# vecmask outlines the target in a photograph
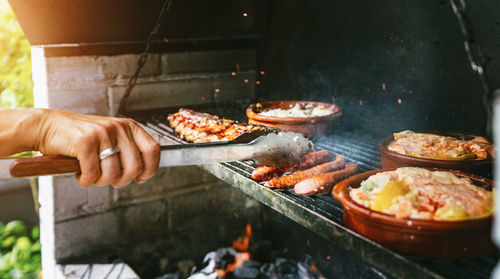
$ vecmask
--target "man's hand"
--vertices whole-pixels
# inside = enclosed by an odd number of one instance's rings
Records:
[[[119,188],[127,185],[134,180],[140,184],[144,183],[156,173],[160,158],[160,148],[158,143],[141,127],[134,121],[130,119],[85,115],[65,111],[49,110],[43,110],[44,114],[38,125],[40,136],[34,146],[40,152],[47,155],[63,155],[77,158],[80,163],[81,173],[75,176],[81,187],[87,187],[93,185],[101,186],[108,185]],[[100,152],[115,146],[119,147],[120,152],[101,160],[99,158]]]

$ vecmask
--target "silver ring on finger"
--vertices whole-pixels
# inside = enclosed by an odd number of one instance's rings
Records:
[[[99,156],[100,160],[103,160],[120,152],[120,148],[119,150],[118,146],[114,146],[110,148],[108,148],[99,153]]]

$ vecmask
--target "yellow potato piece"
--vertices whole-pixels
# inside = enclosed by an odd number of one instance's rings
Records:
[[[435,219],[441,220],[452,221],[468,219],[469,215],[462,207],[455,205],[448,205],[438,209],[435,214]]]
[[[383,189],[379,192],[370,208],[376,211],[382,211],[388,208],[392,205],[394,198],[401,196],[406,195],[409,191],[408,187],[403,184],[398,182],[392,181],[385,185]]]

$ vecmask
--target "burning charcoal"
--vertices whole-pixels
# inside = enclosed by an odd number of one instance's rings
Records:
[[[311,256],[307,255],[306,254],[304,261],[300,262],[297,264],[298,270],[298,275],[300,278],[304,278],[309,279],[307,278],[315,279],[316,277],[313,272],[311,266]]]
[[[198,273],[193,275],[187,278],[190,279],[215,279],[219,278],[216,272],[214,272],[214,273],[206,275],[202,273]]]
[[[230,248],[221,248],[217,250],[217,253],[216,264],[215,268],[225,270],[227,266],[235,261],[235,257],[237,253],[234,249]]]
[[[262,264],[258,262],[253,260],[249,260],[245,262],[244,261],[243,266],[255,268],[259,268],[261,265]]]
[[[298,275],[300,278],[304,278],[309,279],[309,278],[314,279],[316,278],[312,273],[309,266],[307,264],[307,266],[303,263],[299,263],[297,264],[298,268]]]
[[[311,256],[306,254],[304,260],[298,263],[298,273],[300,278],[322,279],[323,279],[327,278],[323,276],[320,271],[314,263]]]
[[[263,265],[262,265],[260,269],[261,275],[262,273],[265,277],[266,278],[275,278],[275,265],[272,263],[267,263]]]
[[[156,279],[181,279],[180,272],[175,272],[177,273],[172,273],[163,275],[155,278]]]
[[[206,255],[205,255],[204,259],[200,267],[194,267],[192,271],[191,275],[194,275],[198,273],[206,274],[210,274],[214,272],[215,270],[217,253],[215,252],[210,252]],[[191,278],[193,277],[188,277]]]
[[[201,266],[193,268],[191,275],[189,279],[217,278],[217,270],[225,270],[227,266],[233,262],[237,253],[233,248],[220,248],[215,251],[209,252],[205,257]]]
[[[282,258],[277,258],[274,263],[270,263],[263,265],[260,269],[263,278],[270,279],[294,279],[310,278],[314,279],[315,278],[312,274],[302,262],[300,265],[294,261]]]
[[[291,274],[298,274],[298,268],[296,262],[294,261],[282,258],[277,258],[275,262],[276,266],[276,270],[278,274],[284,275]]]
[[[231,275],[226,276],[227,279],[233,278],[242,279],[251,279],[258,278],[260,271],[259,272],[260,263],[253,261],[249,260],[249,261],[244,262],[242,266],[233,271]]]

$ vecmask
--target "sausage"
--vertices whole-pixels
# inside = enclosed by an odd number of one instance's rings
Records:
[[[333,158],[333,154],[331,151],[327,150],[320,150],[322,151],[312,152],[307,154],[301,161],[296,168],[297,169],[287,169],[286,171],[288,172],[300,170],[304,170],[320,164],[322,164],[331,161]]]
[[[293,187],[296,183],[320,173],[330,172],[335,170],[342,169],[345,165],[346,162],[344,157],[339,155],[334,161],[329,162],[295,173],[290,175],[274,178],[264,183],[264,186],[271,188],[289,188]]]
[[[318,174],[308,179],[306,179],[296,184],[294,188],[295,193],[299,195],[304,195],[320,193],[324,192],[328,192],[332,186],[336,184],[342,180],[352,175],[358,171],[358,169],[356,165],[352,163],[347,163],[344,169],[339,170],[331,172],[323,173]]]
[[[279,167],[259,166],[252,171],[251,178],[255,181],[259,182],[268,180],[281,175],[286,172],[285,171],[286,167]]]
[[[260,166],[254,169],[250,178],[258,182],[264,181],[280,176],[287,172],[293,172],[307,169],[312,167],[316,165],[322,164],[331,161],[333,158],[333,153],[328,150],[320,150],[322,151],[312,152],[307,154],[299,163],[289,166],[278,167]]]

